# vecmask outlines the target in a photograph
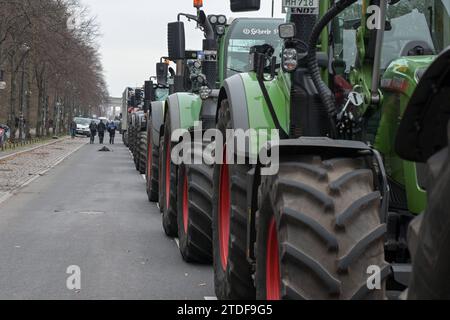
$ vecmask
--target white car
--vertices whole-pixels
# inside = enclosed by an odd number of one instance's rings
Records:
[[[91,135],[89,126],[90,126],[92,120],[87,118],[75,118],[74,121],[77,125],[76,135],[82,135],[88,137]]]

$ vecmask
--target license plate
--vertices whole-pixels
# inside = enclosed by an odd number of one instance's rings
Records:
[[[305,14],[318,15],[319,13],[319,0],[283,0],[282,5],[283,9],[283,13],[291,12],[291,14]]]

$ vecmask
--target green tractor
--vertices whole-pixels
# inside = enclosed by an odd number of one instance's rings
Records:
[[[161,173],[162,165],[162,157],[161,155],[164,136],[165,116],[167,101],[170,95],[180,92],[193,92],[198,90],[198,85],[197,78],[201,71],[198,60],[199,51],[184,51],[183,58],[165,57],[161,58],[161,61],[156,65],[157,75],[157,84],[154,88],[155,96],[155,100],[151,104],[147,131],[147,135],[152,139],[148,139],[147,156],[147,193],[151,202],[158,202],[162,213],[164,207],[162,198],[165,197],[163,193],[159,191],[163,182],[160,178],[165,176]],[[171,60],[168,59],[173,59],[177,61],[178,75],[170,66]]]
[[[410,255],[407,245],[407,230],[412,219],[424,210],[426,193],[422,184],[422,172],[419,164],[402,160],[395,152],[395,139],[401,118],[420,78],[442,48],[438,45],[443,33],[448,35],[447,22],[435,18],[449,15],[437,11],[446,0],[424,1],[351,0],[325,1],[283,1],[288,23],[280,26],[280,37],[284,39],[281,65],[274,58],[275,49],[270,46],[255,46],[252,50],[253,70],[224,80],[218,97],[217,128],[224,133],[226,129],[275,129],[279,133],[260,138],[249,137],[248,150],[232,150],[234,157],[227,158],[225,164],[217,164],[214,169],[213,230],[214,265],[216,294],[221,299],[302,299],[384,299],[386,295],[386,282],[389,277],[388,290],[401,291],[408,283],[410,269]],[[258,10],[259,0],[231,1],[233,11]],[[261,156],[267,153],[279,154],[279,162],[266,163]],[[277,174],[263,175],[263,170],[275,164],[279,167]],[[379,280],[373,290],[368,283],[373,272]],[[244,155],[248,164],[235,164],[237,158]],[[250,159],[259,159],[256,165]]]
[[[156,78],[151,81],[147,81],[145,88],[146,104],[148,107],[147,125],[145,137],[145,150],[142,151],[146,154],[143,158],[146,177],[146,189],[149,201],[154,202],[158,202],[159,176],[159,152],[160,130],[163,123],[164,113],[164,104],[173,86],[173,70],[169,67],[170,61],[163,57],[156,66],[157,74]]]
[[[143,153],[143,148],[146,146],[144,141],[146,132],[147,124],[146,108],[144,104],[144,92],[143,88],[136,88],[134,91],[134,97],[133,97],[135,108],[131,114],[131,122],[129,128],[129,132],[128,136],[129,142],[129,147],[132,154],[136,169],[138,171],[142,174],[146,173],[145,172],[145,163],[142,158]]]
[[[146,125],[145,114],[143,110],[143,90],[140,88],[126,88],[123,97],[123,110],[125,110],[125,115],[122,119],[122,135],[124,144],[127,146],[132,154],[137,170],[140,170],[139,156],[139,142],[141,133]]]
[[[196,21],[205,34],[200,60],[195,62],[202,71],[194,78],[200,86],[190,92],[179,92],[170,96],[166,105],[164,139],[162,143],[161,184],[160,194],[164,196],[159,205],[164,208],[163,219],[164,229],[169,236],[178,236],[180,243],[180,251],[185,261],[191,262],[212,263],[212,214],[213,166],[199,163],[182,163],[178,165],[172,162],[173,149],[184,137],[172,136],[176,129],[185,129],[190,138],[203,134],[207,129],[215,128],[216,120],[217,103],[219,96],[219,89],[224,80],[234,75],[251,69],[248,57],[251,46],[269,43],[280,48],[280,40],[278,36],[278,27],[283,21],[279,19],[255,18],[238,18],[229,23],[224,15],[206,15],[197,5],[197,16],[182,14],[191,20]],[[169,24],[169,56],[175,60],[183,59],[180,53],[184,52],[184,24],[179,21]],[[200,146],[196,149],[199,154],[191,154],[192,160],[201,154],[205,145],[200,141]],[[196,126],[196,122],[201,124],[201,128]]]

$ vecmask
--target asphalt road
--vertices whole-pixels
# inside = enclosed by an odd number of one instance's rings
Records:
[[[135,170],[128,148],[119,144],[112,147],[113,152],[99,152],[99,145],[86,145],[60,164],[0,205],[0,299],[202,299],[213,296],[213,276],[211,267],[184,263],[174,240],[166,237],[162,230],[159,209],[147,201],[144,178]],[[78,266],[81,271],[81,290],[68,290],[66,283],[70,274],[66,274],[68,266]]]

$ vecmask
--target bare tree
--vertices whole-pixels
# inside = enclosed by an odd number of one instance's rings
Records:
[[[9,81],[8,94],[9,98],[6,118],[12,127],[14,137],[17,126],[17,114],[27,119],[26,134],[30,134],[31,117],[35,119],[36,135],[49,135],[51,126],[53,133],[59,133],[66,129],[71,117],[81,114],[91,116],[108,97],[96,41],[99,34],[99,28],[94,17],[90,16],[88,10],[80,4],[78,0],[0,0],[0,70],[4,65]],[[0,108],[0,120],[2,117]]]

